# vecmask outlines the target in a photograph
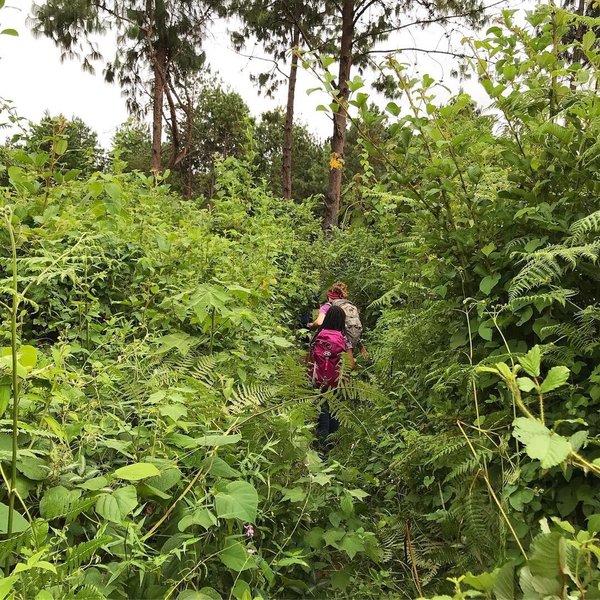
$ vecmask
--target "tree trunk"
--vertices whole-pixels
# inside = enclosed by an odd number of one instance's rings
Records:
[[[154,62],[154,79],[153,102],[152,150],[152,170],[156,172],[160,172],[162,167],[161,160],[162,136],[163,111],[164,93],[165,87],[164,74],[166,71],[166,49],[157,47]]]
[[[342,11],[342,28],[340,50],[339,72],[336,103],[337,107],[333,115],[333,133],[331,143],[331,153],[328,192],[325,201],[325,212],[322,225],[326,232],[338,224],[340,204],[343,164],[347,117],[347,104],[349,97],[349,89],[348,85],[352,64],[352,50],[354,31],[354,6],[355,0],[343,0]]]
[[[292,167],[293,155],[292,157],[293,137],[294,101],[297,76],[297,72],[298,56],[296,52],[299,43],[300,35],[300,29],[295,25],[293,30],[292,55],[288,89],[286,113],[284,129],[284,140],[282,154],[282,168],[283,198],[287,200],[292,200]]]

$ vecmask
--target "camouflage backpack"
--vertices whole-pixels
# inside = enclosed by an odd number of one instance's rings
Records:
[[[357,307],[347,299],[338,299],[331,302],[332,305],[336,305],[343,309],[346,316],[345,327],[345,332],[346,336],[352,345],[352,349],[356,349],[361,338],[363,328]]]

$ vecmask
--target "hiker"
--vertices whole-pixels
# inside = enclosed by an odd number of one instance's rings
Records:
[[[328,301],[320,307],[318,316],[314,321],[305,325],[310,330],[317,329],[322,326],[326,315],[332,306],[338,306],[342,308],[346,316],[345,333],[354,352],[358,349],[365,358],[367,355],[366,350],[361,342],[362,328],[358,309],[348,298],[347,286],[342,282],[335,282],[327,292]]]
[[[334,389],[338,386],[341,370],[342,354],[346,352],[349,358],[350,366],[353,370],[356,365],[350,341],[344,334],[346,327],[346,314],[340,306],[331,305],[325,314],[321,326],[310,344],[309,372],[313,385],[323,391]],[[319,440],[323,443],[330,434],[336,432],[340,425],[330,412],[327,402],[324,402],[318,422],[317,431]]]

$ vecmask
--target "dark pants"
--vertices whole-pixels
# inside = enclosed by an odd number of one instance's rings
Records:
[[[327,401],[321,406],[321,412],[318,419],[317,430],[317,437],[321,446],[329,450],[332,445],[330,440],[328,443],[326,441],[329,435],[335,433],[339,428],[339,421],[331,414]]]

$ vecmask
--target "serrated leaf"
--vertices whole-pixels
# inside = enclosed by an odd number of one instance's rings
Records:
[[[541,356],[542,356],[540,347],[536,345],[524,356],[517,359],[523,368],[530,376],[535,377],[539,377],[540,373],[541,361]]]
[[[520,390],[526,392],[530,392],[537,387],[534,381],[528,377],[521,377],[516,379]]]
[[[546,393],[552,391],[565,384],[568,380],[571,371],[566,366],[557,366],[550,369],[540,387],[542,393]]]
[[[568,439],[561,436],[551,431],[540,422],[530,418],[521,417],[514,421],[514,427],[513,436],[525,445],[525,449],[528,455],[534,459],[540,460],[541,466],[546,469],[559,465],[568,457],[571,452],[571,445]]]

